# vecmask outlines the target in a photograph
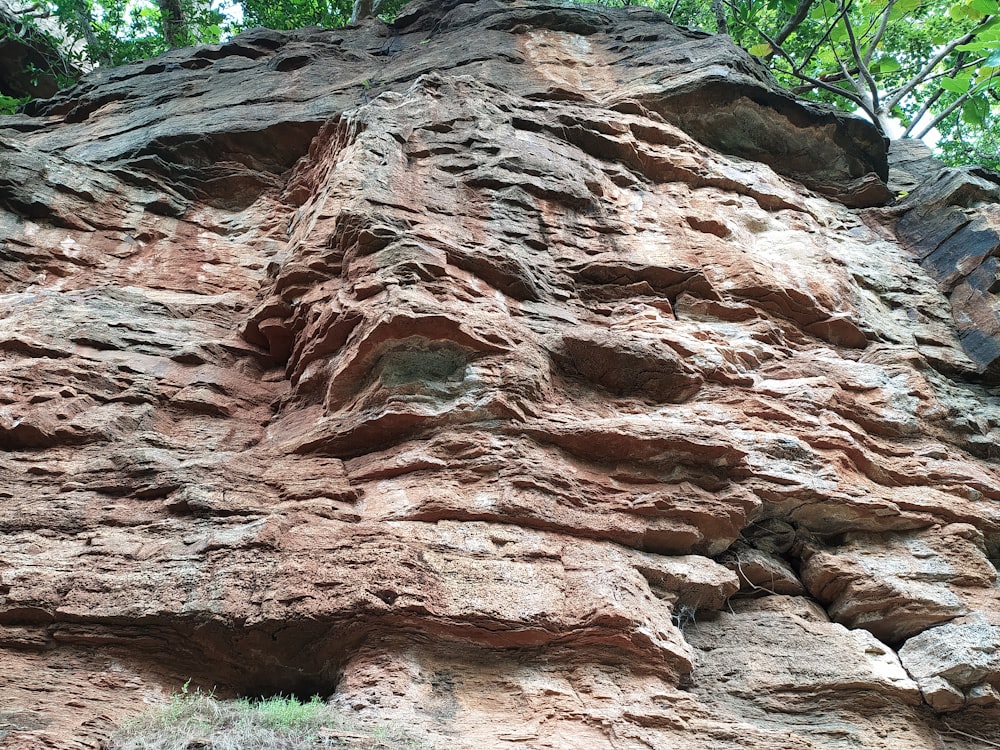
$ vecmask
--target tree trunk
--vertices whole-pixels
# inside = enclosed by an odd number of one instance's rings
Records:
[[[729,31],[723,0],[712,0],[712,9],[716,19],[717,33],[728,35]]]
[[[82,36],[87,48],[87,55],[91,60],[100,65],[111,65],[113,62],[107,50],[103,48],[94,31],[93,20],[89,7],[85,0],[74,0],[71,6],[79,32]]]
[[[379,12],[385,0],[355,0],[352,15],[349,24],[355,24],[369,17],[375,17]]]
[[[158,0],[161,17],[162,32],[167,45],[171,48],[186,46],[186,30],[185,15],[180,0]]]

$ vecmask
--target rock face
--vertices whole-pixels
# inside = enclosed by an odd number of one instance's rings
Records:
[[[429,746],[456,748],[972,748],[1000,742],[1000,604],[994,566],[1000,554],[1000,400],[995,389],[1000,337],[996,303],[1000,183],[991,174],[923,168],[907,198],[891,206],[885,145],[866,124],[792,99],[728,41],[673,27],[647,8],[565,7],[541,3],[451,0],[411,4],[390,27],[374,21],[340,31],[249,32],[220,47],[192,49],[88,76],[83,83],[0,123],[0,747],[98,748],[116,723],[188,681],[224,695],[321,694],[363,717],[403,722]]]

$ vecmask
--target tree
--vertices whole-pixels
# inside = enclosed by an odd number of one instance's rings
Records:
[[[385,4],[385,0],[355,0],[353,6],[353,11],[350,20],[351,24],[357,23],[367,18],[377,16]]]
[[[174,48],[185,46],[189,32],[186,19],[186,15],[182,6],[180,0],[158,0],[158,6],[160,13],[161,34],[167,47]]]
[[[244,0],[240,3],[243,13],[244,23],[247,27],[260,26],[276,29],[290,29],[317,26],[332,28],[344,26],[352,15],[352,0]]]
[[[274,2],[267,0],[240,0],[245,26],[265,26],[269,28],[282,29],[302,28],[308,26],[319,26],[329,28],[337,28],[372,15],[383,15],[388,18],[393,17],[407,0],[278,0]]]
[[[35,97],[51,97],[62,86],[72,82],[82,73],[74,66],[63,48],[61,39],[42,27],[32,14],[35,9],[28,7],[13,9],[0,0],[0,67],[0,114],[13,111],[16,107]]]
[[[57,37],[58,45],[77,69],[77,74],[88,67],[117,65],[154,56],[170,48],[195,44],[218,42],[226,30],[224,15],[205,0],[66,0],[36,0],[28,9],[19,14],[18,21],[27,28],[40,30],[40,20],[52,20],[58,32],[48,34]],[[0,38],[17,32],[0,24]]]
[[[831,102],[847,109],[861,111],[887,135],[900,134],[922,138],[936,131],[942,156],[959,163],[978,162],[1000,167],[997,145],[1000,126],[995,117],[1000,107],[1000,7],[997,0],[756,0],[716,0],[710,5],[690,0],[651,0],[650,4],[666,12],[675,22],[711,29],[725,29],[736,42],[768,64],[777,78],[798,94]],[[720,5],[725,24],[718,19]]]

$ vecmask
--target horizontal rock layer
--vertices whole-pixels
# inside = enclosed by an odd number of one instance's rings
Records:
[[[1000,401],[995,390],[997,183],[989,173],[932,169],[918,179],[897,165],[891,185],[909,179],[909,196],[892,207],[885,145],[868,124],[791,98],[727,40],[673,27],[651,10],[484,0],[409,5],[390,27],[374,21],[347,30],[251,31],[221,46],[176,51],[147,62],[91,74],[79,85],[0,123],[0,745],[12,748],[98,748],[118,721],[188,681],[222,695],[321,694],[366,719],[404,722],[429,746],[575,748],[972,748],[970,735],[997,742],[1000,624],[995,564],[1000,554]]]

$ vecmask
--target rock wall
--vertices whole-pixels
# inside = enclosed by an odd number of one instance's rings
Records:
[[[81,84],[0,123],[0,747],[99,748],[115,723],[188,681],[224,695],[322,694],[360,716],[403,722],[431,746],[454,748],[979,748],[1000,742],[1000,612],[995,565],[1000,555],[1000,328],[996,305],[1000,183],[993,173],[947,170],[923,154],[895,153],[864,123],[789,97],[729,41],[674,27],[646,8],[450,0],[410,4],[391,27],[374,21],[346,30],[251,31],[221,46],[176,51],[144,63],[92,73]]]

